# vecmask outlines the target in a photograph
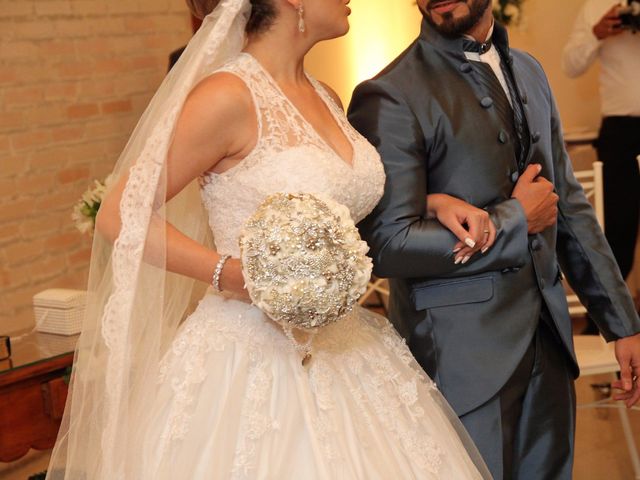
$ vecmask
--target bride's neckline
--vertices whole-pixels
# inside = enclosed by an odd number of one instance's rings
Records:
[[[354,143],[344,130],[343,124],[334,112],[325,95],[321,90],[316,81],[305,71],[305,75],[313,87],[316,93],[324,104],[336,125],[351,147],[350,158],[346,159],[340,155],[331,142],[324,138],[284,92],[280,86],[264,66],[249,52],[244,51],[240,53],[253,61],[270,83],[299,117],[318,140],[345,165],[350,168],[354,167],[356,149]]]

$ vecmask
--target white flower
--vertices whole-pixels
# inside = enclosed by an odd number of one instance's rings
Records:
[[[73,208],[71,217],[74,222],[77,229],[82,233],[87,233],[92,234],[95,227],[95,218],[103,198],[107,189],[111,184],[113,180],[113,176],[109,174],[103,182],[94,179],[94,186],[85,191],[78,202]]]

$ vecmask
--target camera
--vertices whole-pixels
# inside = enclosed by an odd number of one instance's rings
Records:
[[[640,0],[630,0],[626,6],[622,6],[617,10],[621,23],[620,28],[630,30],[634,33],[640,30]]]

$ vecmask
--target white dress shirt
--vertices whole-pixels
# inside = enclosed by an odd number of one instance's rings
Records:
[[[584,73],[595,60],[599,57],[601,67],[600,78],[601,111],[603,116],[640,116],[640,32],[635,34],[625,30],[622,34],[609,37],[601,41],[596,38],[592,31],[593,27],[616,2],[616,0],[587,0],[576,19],[573,31],[563,53],[562,65],[565,72],[569,77],[576,77]]]
[[[500,65],[501,59],[496,47],[492,44],[489,50],[481,55],[475,52],[465,52],[466,58],[471,61],[483,62],[489,65],[497,77],[508,99],[510,104],[512,104],[512,100],[509,91],[508,85],[505,79],[502,69]],[[493,31],[493,24],[485,40],[486,41],[491,38]],[[476,41],[473,37],[466,35],[464,36],[471,40]]]

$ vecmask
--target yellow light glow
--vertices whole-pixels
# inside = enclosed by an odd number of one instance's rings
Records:
[[[346,37],[322,43],[314,48],[307,58],[307,69],[316,77],[324,81],[336,90],[346,106],[356,85],[362,81],[375,75],[396,57],[415,39],[419,32],[421,16],[414,0],[352,0],[350,4],[352,11],[350,18],[350,31]]]
[[[350,45],[350,56],[354,67],[352,74],[356,84],[375,75],[408,46],[417,36],[421,17],[414,0],[353,0],[351,4],[353,12],[351,16],[351,29],[347,39]]]

